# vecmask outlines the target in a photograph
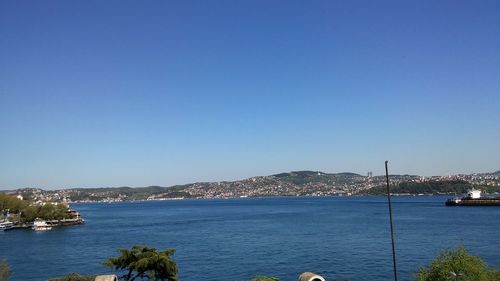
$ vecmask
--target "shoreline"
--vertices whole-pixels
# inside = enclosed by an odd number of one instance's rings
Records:
[[[80,219],[72,219],[52,220],[48,220],[46,221],[49,227],[64,227],[69,226],[80,225],[85,223],[84,219],[78,218]],[[24,229],[33,229],[34,226],[34,222],[28,222],[30,223],[16,224],[11,228],[5,230],[3,231],[8,231]]]
[[[334,197],[332,198],[343,197],[385,197],[388,195],[380,194],[376,195],[372,194],[355,194],[353,195],[291,195],[262,196],[233,197],[222,197],[200,198],[173,198],[151,199],[126,200],[96,201],[80,201],[68,202],[68,204],[74,204],[97,203],[111,203],[144,202],[171,201],[206,200],[220,200],[243,199],[241,200],[250,199],[280,198],[327,198]],[[444,194],[411,194],[404,193],[400,194],[391,194],[391,196],[396,197],[417,197],[446,196],[456,196],[456,193]]]

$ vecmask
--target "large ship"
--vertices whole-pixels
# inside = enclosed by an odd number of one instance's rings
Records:
[[[460,198],[456,197],[456,198],[449,199],[445,202],[446,206],[500,206],[500,197],[482,197],[481,195],[481,191],[479,190],[470,190],[465,197]]]

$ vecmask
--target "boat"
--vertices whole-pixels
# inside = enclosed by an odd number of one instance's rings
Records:
[[[14,226],[14,224],[12,222],[8,221],[2,221],[4,222],[0,222],[0,231],[4,231],[12,229]]]
[[[467,195],[461,198],[457,197],[453,198],[447,200],[445,204],[447,206],[500,206],[500,197],[481,197],[481,190],[470,190]]]
[[[50,220],[46,221],[47,225],[50,226],[68,226],[82,224],[85,222],[82,218],[73,218],[71,219],[52,220]]]
[[[50,230],[52,229],[52,225],[51,227],[47,222],[47,221],[39,219],[36,219],[33,224],[33,230],[41,231]]]

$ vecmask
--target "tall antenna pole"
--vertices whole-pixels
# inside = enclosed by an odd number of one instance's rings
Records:
[[[397,277],[396,258],[395,249],[394,234],[392,216],[392,209],[390,192],[389,183],[388,165],[388,161],[385,161],[386,180],[387,186],[387,194],[389,210],[390,226],[391,233],[392,249],[393,262],[394,272],[394,280],[397,281]]]

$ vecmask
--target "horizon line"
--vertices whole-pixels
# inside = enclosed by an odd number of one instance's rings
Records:
[[[275,176],[281,174],[293,173],[302,172],[312,172],[326,174],[330,175],[341,174],[355,174],[364,177],[368,176],[353,172],[325,172],[317,170],[293,170],[293,171],[277,173],[266,175],[253,176],[240,179],[230,180],[206,181],[196,181],[185,183],[176,184],[170,185],[148,185],[138,186],[120,185],[110,186],[88,187],[72,187],[50,188],[27,186],[28,187],[9,188],[11,189],[0,188],[0,192],[4,192],[17,190],[22,189],[30,189],[53,190],[58,190],[81,189],[94,189],[117,188],[139,188],[156,187],[169,188],[171,187],[187,185],[199,183],[231,182],[233,182],[259,177],[266,177]],[[417,176],[429,178],[432,177],[446,177],[464,175],[487,174],[491,174],[500,173],[500,170],[496,170],[492,172],[481,172],[463,173],[459,173],[444,175],[433,175],[429,176],[414,174],[389,174],[389,176]],[[386,176],[383,174],[379,175],[373,175],[372,177]]]

